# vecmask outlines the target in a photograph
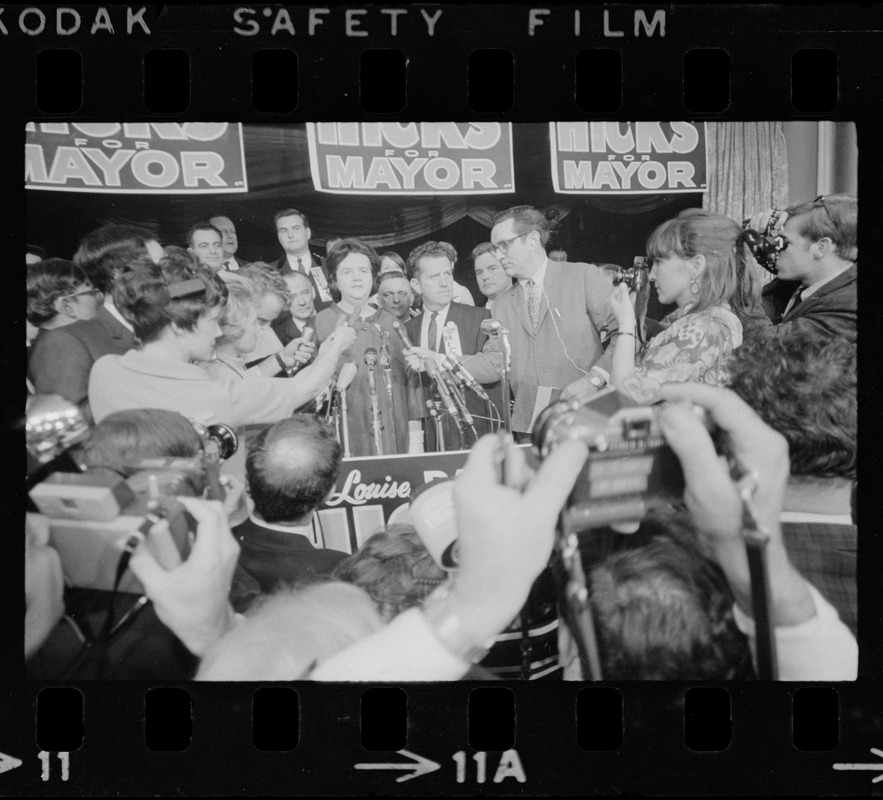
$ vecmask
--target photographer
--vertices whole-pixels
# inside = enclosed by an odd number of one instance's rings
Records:
[[[766,313],[779,332],[811,329],[827,335],[841,337],[852,343],[856,342],[857,262],[857,199],[847,195],[828,195],[790,206],[783,211],[771,209],[754,215],[747,223],[748,229],[764,234],[762,245],[776,248],[773,256],[757,253],[760,264],[777,276],[763,288],[763,301]]]

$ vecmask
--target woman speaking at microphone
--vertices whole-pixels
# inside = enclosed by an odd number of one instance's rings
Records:
[[[351,348],[342,356],[341,361],[351,360],[356,366],[358,372],[347,390],[348,424],[350,451],[354,457],[379,454],[373,432],[379,428],[381,453],[385,455],[423,451],[423,442],[420,386],[415,375],[409,376],[402,350],[402,342],[392,326],[396,319],[386,311],[373,309],[367,301],[375,289],[375,279],[379,266],[379,258],[372,247],[355,238],[346,238],[335,244],[327,255],[326,266],[332,296],[338,298],[336,303],[318,314],[316,318],[316,332],[318,341],[323,344],[339,327],[343,318],[352,317],[357,310],[356,339]],[[372,394],[369,369],[373,371],[375,388]],[[368,361],[375,364],[372,370],[366,363],[366,353]],[[379,426],[374,416],[375,407],[379,416]],[[388,376],[391,389],[389,393],[386,381]],[[384,368],[388,358],[388,373]]]
[[[314,398],[331,379],[340,354],[355,340],[352,330],[335,331],[320,348],[314,362],[290,379],[256,377],[244,380],[229,369],[210,376],[197,362],[211,361],[216,339],[223,334],[218,321],[227,297],[227,287],[212,271],[197,266],[184,255],[165,256],[158,264],[139,264],[119,279],[114,289],[114,304],[131,324],[140,346],[122,356],[110,355],[97,359],[89,378],[89,400],[96,423],[114,411],[142,408],[159,408],[178,412],[191,419],[208,425],[224,423],[236,429],[252,423],[271,423],[290,415],[294,410]],[[239,475],[236,456],[225,464],[225,471]]]

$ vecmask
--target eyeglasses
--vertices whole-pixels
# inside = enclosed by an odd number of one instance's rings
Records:
[[[530,233],[529,231],[499,242],[493,245],[493,250],[506,255],[512,243]]]
[[[91,295],[96,297],[102,294],[100,290],[94,287],[91,288],[87,289],[70,294],[62,296],[61,300],[62,299],[71,299],[83,296],[87,296]]]
[[[833,217],[826,203],[824,195],[820,195],[814,199],[813,203],[821,203],[824,209],[833,223]]]

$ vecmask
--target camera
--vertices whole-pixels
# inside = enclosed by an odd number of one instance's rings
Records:
[[[611,388],[595,395],[583,405],[575,401],[558,401],[540,412],[531,434],[533,445],[543,460],[563,441],[576,440],[588,445],[589,455],[564,509],[566,523],[576,531],[616,524],[639,522],[656,502],[681,500],[684,487],[683,473],[677,457],[665,443],[658,420],[658,407],[638,405],[627,396]]]
[[[634,258],[633,266],[628,268],[612,265],[606,266],[605,270],[615,286],[621,283],[625,283],[629,291],[640,292],[648,283],[650,265],[649,260],[645,257],[638,256]]]
[[[787,248],[788,242],[785,237],[774,232],[778,224],[778,214],[773,212],[763,232],[759,232],[748,227],[750,220],[743,221],[743,232],[742,237],[758,264],[772,274],[777,276],[778,270],[776,265],[779,254]]]

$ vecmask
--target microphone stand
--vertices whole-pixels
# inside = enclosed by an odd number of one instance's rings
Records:
[[[396,432],[396,426],[395,409],[393,399],[393,390],[391,372],[391,363],[388,346],[389,331],[383,330],[381,333],[382,343],[380,351],[380,365],[382,370],[386,394],[388,402],[389,416],[392,426],[392,437],[393,441],[397,441]]]
[[[499,334],[503,348],[501,387],[503,398],[503,416],[502,421],[504,431],[511,432],[510,380],[511,350],[507,329],[501,327]]]
[[[368,366],[367,370],[368,374],[372,420],[372,438],[374,439],[375,451],[377,455],[383,455],[382,434],[382,429],[379,411],[374,370],[372,366]]]
[[[339,413],[336,419],[339,428],[339,432],[342,432],[343,457],[351,457],[348,429],[347,404],[346,389],[339,392]]]
[[[478,437],[471,414],[466,406],[465,401],[456,380],[448,373],[441,371],[440,374],[442,380],[444,380],[455,403],[458,410],[457,421],[458,425],[461,450],[465,447],[467,430],[471,430],[476,442]]]
[[[445,443],[443,419],[440,409],[442,408],[441,402],[433,399],[426,399],[426,405],[435,427],[436,435],[436,452],[444,452],[445,448]]]

